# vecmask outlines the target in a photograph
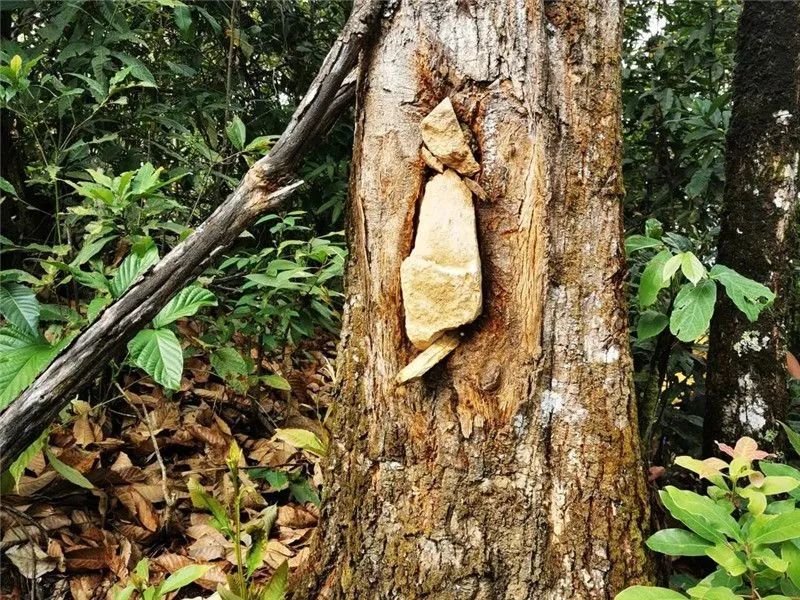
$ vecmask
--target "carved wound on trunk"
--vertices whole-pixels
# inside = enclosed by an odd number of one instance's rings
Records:
[[[476,222],[471,190],[455,170],[448,168],[441,174],[436,174],[427,182],[420,208],[414,248],[401,265],[401,284],[406,320],[406,333],[415,347],[426,350],[398,374],[397,380],[400,384],[425,373],[454,349],[458,343],[458,336],[445,333],[477,319],[482,309],[481,267],[476,230]],[[467,145],[448,98],[441,103],[422,121],[421,128],[426,146],[421,150],[424,161],[435,170],[431,158],[449,166],[458,165],[465,172],[477,172],[479,167]]]

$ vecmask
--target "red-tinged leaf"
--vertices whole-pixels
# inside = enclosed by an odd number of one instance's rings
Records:
[[[786,355],[786,359],[787,369],[791,377],[795,379],[800,379],[800,362],[791,352],[787,351]]]

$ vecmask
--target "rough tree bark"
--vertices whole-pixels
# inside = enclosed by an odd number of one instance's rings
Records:
[[[346,25],[324,61],[320,71],[275,146],[247,172],[237,188],[193,234],[175,248],[133,284],[123,296],[107,307],[101,316],[74,340],[0,416],[0,471],[4,470],[49,425],[66,403],[116,355],[124,350],[126,342],[153,318],[169,299],[233,244],[240,234],[262,214],[270,210],[276,210],[299,184],[289,182],[306,149],[322,134],[353,97],[354,80],[349,77],[376,21],[382,5],[381,0],[363,0],[356,4]]]
[[[350,248],[345,319],[338,372],[340,382],[331,453],[325,467],[328,495],[313,557],[294,592],[297,599],[609,599],[624,586],[648,578],[642,530],[648,520],[632,388],[623,279],[620,160],[620,60],[621,6],[617,0],[530,1],[492,0],[449,2],[401,1],[361,66],[348,228]],[[420,122],[444,97],[451,97],[459,118],[473,133],[482,170],[477,177],[490,198],[475,202],[484,284],[483,315],[465,329],[461,346],[420,380],[397,386],[395,376],[416,353],[405,334],[399,265],[411,250],[420,196],[429,175],[420,156]]]
[[[719,262],[771,288],[777,295],[774,307],[762,314],[757,322],[751,323],[725,295],[720,295],[712,322],[708,363],[705,443],[707,452],[712,452],[715,440],[731,442],[743,435],[771,439],[775,432],[776,422],[786,414],[788,400],[785,364],[787,323],[787,313],[792,286],[792,258],[798,256],[794,224],[798,207],[798,162],[800,155],[800,3],[793,0],[769,2],[745,1],[739,24],[733,90],[733,111],[727,143],[726,184],[719,247]]]

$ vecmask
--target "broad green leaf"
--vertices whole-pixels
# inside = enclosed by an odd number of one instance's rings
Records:
[[[649,261],[645,267],[641,277],[638,291],[639,303],[643,309],[653,304],[657,299],[659,291],[670,283],[662,280],[662,271],[665,264],[672,256],[670,250],[663,250]]]
[[[288,575],[288,562],[284,561],[273,574],[269,582],[260,596],[260,600],[284,600],[286,596],[286,590]]]
[[[252,577],[253,573],[262,566],[263,562],[267,539],[263,532],[259,531],[252,534],[252,542],[246,553],[245,562],[247,573],[247,578]]]
[[[191,501],[194,507],[209,511],[213,517],[211,524],[216,528],[224,533],[231,534],[231,525],[225,509],[220,502],[207,493],[195,478],[190,478],[187,483]]]
[[[159,591],[163,595],[185,587],[201,577],[210,569],[210,565],[189,565],[176,571],[167,578],[160,587]]]
[[[780,422],[783,428],[791,445],[796,453],[800,455],[800,435],[783,422]]]
[[[740,596],[736,594],[728,587],[712,587],[704,588],[698,585],[698,586],[687,591],[691,596],[703,600],[742,600]]]
[[[778,557],[772,549],[764,547],[754,550],[751,555],[751,558],[759,561],[768,568],[779,573],[783,573],[786,572],[788,565],[788,561]]]
[[[674,529],[666,529],[658,531],[647,539],[646,544],[651,550],[665,554],[676,556],[705,556],[705,550],[711,546],[709,542],[692,532],[676,528]]]
[[[704,553],[726,570],[729,575],[736,576],[743,574],[748,570],[746,565],[729,546],[720,543],[719,545],[707,547]]]
[[[626,589],[615,596],[615,600],[686,600],[686,596],[670,589],[658,587],[634,586]]]
[[[669,323],[669,318],[662,313],[655,311],[649,310],[640,314],[637,326],[637,338],[641,341],[656,336],[662,332]]]
[[[190,286],[183,289],[164,306],[161,311],[157,314],[152,323],[155,328],[160,328],[179,319],[196,314],[199,309],[206,306],[216,306],[217,302],[216,298],[213,293],[206,289],[196,286]]]
[[[800,549],[794,544],[788,541],[781,544],[781,556],[783,560],[787,562],[787,567],[786,571],[787,575],[794,585],[800,587]]]
[[[716,284],[710,280],[704,280],[698,285],[688,284],[684,285],[676,296],[670,322],[670,331],[681,341],[690,342],[699,338],[707,331],[713,313],[716,300]]]
[[[321,499],[317,491],[305,477],[291,482],[290,487],[291,494],[296,501],[302,504],[309,502],[318,507],[321,505]]]
[[[673,256],[665,262],[661,274],[662,280],[665,285],[669,283],[672,278],[680,268],[683,260],[684,252]]]
[[[0,411],[4,410],[15,398],[33,382],[38,375],[53,359],[59,351],[60,346],[52,346],[41,338],[35,343],[4,352],[0,357]]]
[[[116,235],[106,235],[84,243],[79,252],[70,264],[70,266],[79,267],[91,259],[96,255],[111,241],[117,237]]]
[[[800,538],[800,510],[797,509],[793,511],[776,515],[761,515],[755,518],[750,527],[747,538],[749,543],[754,545],[759,544],[770,544]]]
[[[749,487],[739,492],[741,496],[748,499],[748,511],[754,515],[759,515],[764,513],[767,506],[767,499],[765,494],[755,488]]]
[[[34,292],[26,286],[13,282],[0,283],[0,314],[11,324],[24,331],[37,332],[40,312],[40,307]]]
[[[279,491],[285,489],[289,486],[289,477],[285,472],[264,467],[263,468],[250,469],[248,473],[251,479],[261,479],[267,481],[271,487],[270,492]]]
[[[629,236],[625,239],[625,252],[629,255],[637,251],[649,248],[663,247],[663,244],[660,240],[637,234]]]
[[[243,150],[246,137],[246,129],[244,124],[237,114],[235,115],[230,123],[227,125],[225,130],[228,138],[237,150]]]
[[[90,323],[95,320],[106,306],[108,306],[113,301],[112,297],[105,295],[100,295],[92,299],[87,307],[87,319]]]
[[[768,476],[764,478],[763,483],[758,488],[764,495],[773,495],[787,493],[795,489],[800,485],[800,481],[797,480],[791,477],[783,476]]]
[[[325,456],[327,453],[327,447],[317,435],[310,431],[304,429],[294,428],[285,428],[275,430],[275,437],[297,448],[308,451],[319,456]]]
[[[13,185],[9,181],[2,177],[0,177],[0,190],[1,190],[17,198],[17,193]]]
[[[678,489],[673,486],[667,486],[661,494],[662,500],[672,513],[672,507],[678,508],[678,514],[673,513],[674,517],[685,523],[691,529],[706,539],[720,541],[724,541],[722,534],[741,542],[741,533],[737,522],[718,504],[706,496],[701,496],[691,491]],[[692,523],[700,522],[704,527],[704,531],[699,531],[683,518],[690,514]],[[709,529],[715,533],[709,538],[707,533]],[[672,506],[668,505],[665,497],[671,501]]]
[[[157,382],[167,388],[175,390],[179,389],[183,367],[183,355],[181,346],[174,332],[168,329],[146,329],[139,332],[128,344],[128,349],[132,362],[151,376]]]
[[[113,600],[129,600],[136,589],[133,585],[129,584],[124,589],[114,591]]]
[[[58,474],[77,486],[88,489],[94,489],[94,485],[82,474],[72,467],[61,461],[51,453],[49,449],[45,448],[44,452],[50,464]]]
[[[49,437],[50,432],[49,428],[40,435],[38,439],[25,449],[9,467],[7,472],[10,478],[9,480],[10,484],[9,489],[1,488],[0,493],[9,493],[16,487],[23,473],[34,456],[40,452]]]
[[[33,345],[43,342],[41,335],[37,332],[33,332],[27,329],[21,330],[11,325],[0,328],[0,353],[3,353]],[[4,354],[0,354],[0,363],[4,357]]]
[[[132,284],[137,278],[158,261],[158,252],[156,246],[150,245],[147,250],[140,254],[133,251],[122,263],[117,272],[111,280],[109,284],[109,288],[111,293],[114,298],[119,298]]]
[[[275,374],[269,374],[261,377],[260,379],[264,384],[275,389],[286,391],[290,391],[291,387],[290,383],[284,378],[279,375]]]
[[[247,363],[239,352],[239,351],[231,347],[222,347],[213,351],[211,355],[211,362],[212,366],[219,376],[225,379],[233,375],[243,376],[248,374],[248,368]]]
[[[705,268],[696,256],[691,252],[686,252],[681,255],[681,269],[685,277],[691,281],[695,285],[704,277],[706,276],[707,272]]]
[[[144,581],[149,581],[149,560],[146,558],[141,558],[137,563],[135,567],[135,571],[138,576]]]
[[[767,287],[755,281],[745,277],[725,266],[717,264],[710,271],[710,277],[723,285],[728,296],[732,301],[747,317],[751,321],[756,321],[761,311],[768,306],[775,298],[775,294]]]
[[[177,5],[174,10],[174,16],[177,27],[182,32],[187,31],[191,25],[192,21],[191,13],[189,7],[185,5]]]

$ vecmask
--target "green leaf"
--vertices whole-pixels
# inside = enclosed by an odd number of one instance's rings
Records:
[[[157,382],[166,388],[175,390],[179,389],[183,367],[183,355],[180,343],[174,332],[168,329],[146,329],[139,332],[128,344],[128,350],[133,363],[145,371]]]
[[[40,435],[38,439],[25,449],[9,467],[7,471],[10,477],[10,481],[9,489],[1,489],[0,493],[9,493],[16,487],[22,475],[33,457],[41,451],[45,443],[49,437],[50,431],[49,428]]]
[[[717,264],[710,270],[710,277],[723,285],[728,296],[731,300],[747,317],[751,322],[756,321],[761,311],[772,303],[776,295],[767,287],[755,281],[745,277],[730,268]]]
[[[641,341],[658,335],[666,328],[669,323],[669,318],[662,313],[655,311],[649,310],[640,314],[637,326],[637,339]]]
[[[113,598],[115,600],[128,600],[131,598],[133,593],[136,589],[133,585],[129,584],[124,588],[120,590],[115,591]]]
[[[245,559],[245,565],[247,569],[247,577],[250,578],[256,570],[262,566],[267,539],[263,532],[259,531],[252,534],[253,541],[247,551]]]
[[[195,478],[190,478],[187,483],[191,501],[194,507],[209,511],[213,517],[211,524],[221,532],[231,534],[231,526],[230,521],[224,508],[219,501],[206,492]]]
[[[149,245],[146,250],[141,253],[132,252],[122,263],[114,276],[109,283],[109,290],[114,298],[119,298],[133,283],[137,278],[158,261],[158,252],[155,245]]]
[[[293,482],[290,485],[290,490],[291,494],[296,501],[302,504],[309,502],[313,503],[315,506],[320,507],[321,503],[321,499],[317,491],[306,478],[302,478]]]
[[[291,386],[289,382],[284,378],[279,375],[275,374],[269,374],[261,377],[260,379],[264,384],[275,389],[286,391],[291,391]]]
[[[634,586],[626,589],[615,596],[615,600],[686,600],[686,596],[670,589],[658,587]]]
[[[104,308],[112,302],[113,298],[106,295],[103,295],[94,297],[87,307],[87,320],[90,322],[94,321]]]
[[[206,289],[196,286],[190,286],[183,289],[174,297],[169,302],[154,318],[152,323],[155,328],[159,328],[171,323],[179,319],[196,314],[199,309],[206,306],[217,306],[217,300],[213,293]]]
[[[288,562],[284,561],[273,574],[269,582],[260,596],[260,600],[284,600],[286,596],[286,589],[288,574]]]
[[[289,486],[289,477],[285,472],[264,467],[249,470],[249,476],[253,479],[259,479],[267,481],[270,486],[270,492],[279,491],[285,489]]]
[[[34,332],[38,332],[38,324],[40,312],[39,303],[33,291],[26,286],[13,282],[0,283],[0,314],[9,322],[20,330]]]
[[[747,571],[747,566],[728,545],[719,544],[705,549],[706,554],[726,570],[729,575],[736,576],[743,574]]]
[[[673,556],[705,556],[705,550],[711,546],[709,542],[692,532],[677,528],[673,529],[666,529],[658,531],[647,539],[646,544],[651,550]]]
[[[662,501],[673,516],[703,538],[716,543],[725,541],[725,535],[741,542],[741,536],[738,524],[723,508],[708,497],[704,497],[687,490],[680,490],[672,486],[668,486],[659,493]]]
[[[748,533],[748,542],[752,544],[770,544],[800,538],[800,510],[783,513],[778,515],[760,515],[753,520]]]
[[[45,448],[44,451],[50,464],[58,474],[77,486],[88,489],[94,489],[94,485],[83,475],[78,471],[72,467],[64,463],[52,454],[48,448]]]
[[[699,285],[687,284],[681,288],[675,299],[673,311],[670,320],[670,331],[681,341],[690,342],[699,338],[707,331],[713,313],[716,300],[716,284],[710,280],[704,280]]]
[[[181,32],[186,32],[190,28],[192,21],[191,13],[189,7],[185,5],[180,5],[175,7],[174,12],[175,23]]]
[[[684,275],[688,279],[695,285],[708,274],[705,268],[696,256],[691,252],[685,252],[681,254],[681,269]]]
[[[51,362],[61,347],[51,345],[40,338],[35,343],[4,352],[0,357],[0,411],[4,410],[17,396],[31,384],[42,370]],[[4,336],[5,340],[10,339]]]
[[[666,285],[670,282],[672,278],[681,266],[683,259],[683,253],[681,253],[671,257],[664,264],[661,274],[662,282]]]
[[[670,283],[662,280],[662,271],[665,264],[672,256],[670,250],[663,250],[649,261],[645,267],[641,277],[638,291],[639,303],[643,309],[653,304],[657,299],[659,291]]]
[[[660,240],[637,234],[629,236],[625,239],[625,250],[628,255],[641,250],[649,248],[663,247],[663,244]]]
[[[0,190],[1,190],[15,197],[18,197],[17,193],[13,185],[9,181],[2,177],[0,177]]]
[[[791,477],[783,476],[768,476],[764,478],[763,482],[758,488],[759,491],[766,495],[775,495],[789,492],[800,486],[800,481],[797,480]]]
[[[285,428],[275,430],[275,437],[297,448],[308,451],[319,456],[325,456],[327,453],[327,447],[317,435],[310,431],[304,429],[294,428]]]
[[[247,376],[249,371],[248,364],[238,351],[234,348],[230,347],[222,347],[213,351],[211,355],[211,364],[216,373],[227,382],[231,381],[238,383],[240,379]]]
[[[796,453],[800,455],[800,434],[797,433],[785,424],[786,423],[780,422],[786,434],[789,441]]]
[[[164,595],[184,587],[190,584],[201,577],[210,569],[210,565],[189,565],[176,571],[165,580],[159,589],[160,594]]]
[[[243,149],[246,137],[246,129],[244,124],[237,114],[235,115],[230,123],[227,125],[225,130],[228,137],[232,144],[238,151]]]
[[[793,542],[782,542],[781,549],[781,556],[783,560],[787,562],[787,575],[793,584],[800,587],[800,550]]]

